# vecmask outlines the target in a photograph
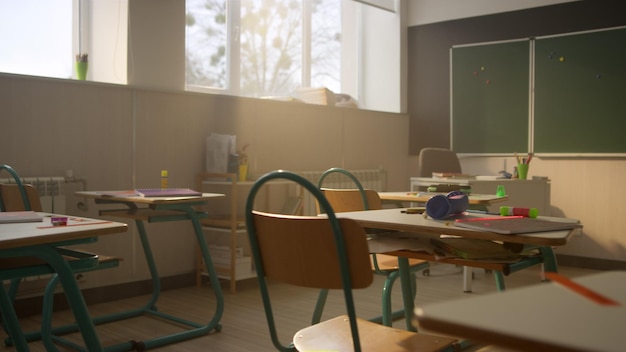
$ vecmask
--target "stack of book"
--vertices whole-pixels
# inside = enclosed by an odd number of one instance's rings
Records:
[[[208,249],[216,271],[219,276],[229,276],[231,267],[231,250],[229,246],[209,245]],[[253,266],[252,265],[252,261],[250,256],[244,256],[242,247],[235,248],[236,274],[235,279],[246,278],[251,274]]]
[[[504,245],[500,243],[488,240],[473,239],[469,238],[445,237],[439,238],[431,239],[432,244],[447,255],[459,257],[466,259],[475,260],[501,258],[512,258],[519,257],[519,253],[516,253],[504,247]]]

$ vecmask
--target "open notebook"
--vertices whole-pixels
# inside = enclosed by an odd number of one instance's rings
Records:
[[[534,218],[520,217],[488,217],[486,218],[457,219],[454,224],[459,227],[467,228],[504,234],[515,234],[553,231],[573,229],[583,227],[579,222],[552,221]]]

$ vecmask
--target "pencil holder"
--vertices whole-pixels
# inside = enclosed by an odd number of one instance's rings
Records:
[[[431,197],[426,204],[426,211],[427,215],[434,219],[440,220],[445,219],[452,215],[463,213],[469,207],[469,200],[467,194],[459,191],[452,191],[445,195],[442,194]]]
[[[518,174],[518,178],[522,180],[526,180],[527,178],[529,166],[529,164],[518,164],[517,166]]]

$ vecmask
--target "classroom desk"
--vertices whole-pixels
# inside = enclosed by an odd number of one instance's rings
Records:
[[[425,217],[420,214],[404,214],[400,208],[389,209],[336,213],[337,218],[349,218],[356,221],[365,228],[369,228],[413,233],[416,237],[427,238],[438,237],[443,234],[478,239],[497,241],[523,245],[529,248],[537,248],[541,253],[545,272],[557,272],[558,268],[552,246],[558,246],[565,245],[576,230],[567,230],[511,235],[504,235],[491,232],[473,230],[455,226],[452,220],[435,220]],[[431,261],[449,262],[449,260],[436,258],[432,253],[400,250],[389,253],[398,256],[399,267],[402,284],[403,296],[407,326],[411,326],[411,317],[414,304],[411,298],[408,262],[408,257]],[[470,263],[454,258],[454,264],[475,266],[476,262]],[[484,268],[488,268],[493,264],[485,263]]]
[[[223,314],[224,306],[224,299],[220,283],[214,268],[202,230],[199,219],[207,216],[206,212],[199,212],[194,208],[206,205],[209,200],[224,196],[223,194],[205,193],[201,196],[193,197],[151,197],[129,196],[109,196],[114,192],[95,192],[76,192],[76,195],[94,199],[97,204],[115,204],[124,205],[123,209],[109,209],[100,211],[100,215],[134,220],[138,231],[151,276],[153,288],[152,296],[145,306],[125,312],[93,318],[96,324],[101,324],[142,315],[149,315],[187,326],[189,330],[138,342],[132,341],[117,345],[107,347],[106,351],[130,351],[138,348],[148,349],[208,334],[212,330],[221,331],[220,320]],[[144,222],[168,222],[171,221],[191,221],[209,276],[216,301],[215,311],[209,322],[204,324],[188,321],[157,310],[156,305],[160,292],[160,279],[150,246],[149,240],[144,226]]]
[[[427,202],[434,194],[445,194],[447,193],[427,192],[414,192],[377,192],[382,200],[395,201],[402,202],[423,203]],[[489,206],[493,204],[504,202],[509,200],[509,196],[498,196],[494,194],[470,194],[469,199],[469,204],[481,206],[481,208]],[[463,282],[463,292],[472,292],[472,270],[468,267],[464,267]]]
[[[608,271],[572,279],[573,281],[617,302],[619,306],[609,306],[601,305],[574,291],[554,282],[537,284],[532,286],[508,290],[502,293],[488,294],[441,303],[429,304],[415,309],[415,318],[421,328],[468,338],[475,341],[530,351],[624,351],[624,326],[626,326],[626,271]]]
[[[425,192],[377,192],[382,200],[389,200],[405,202],[425,203],[433,196],[437,194],[445,194],[447,193]],[[509,200],[508,196],[499,197],[494,194],[470,194],[469,199],[469,204],[476,205],[489,205]]]
[[[70,265],[56,248],[60,246],[96,242],[99,236],[108,235],[127,231],[127,225],[123,223],[68,216],[69,220],[67,226],[52,226],[50,222],[50,214],[41,213],[44,217],[44,222],[38,222],[0,224],[0,258],[16,259],[22,257],[36,257],[49,264],[56,273],[61,284],[77,323],[81,327],[80,331],[89,351],[103,351],[81,292]],[[12,341],[18,351],[29,351],[26,340],[22,332],[10,299],[5,289],[4,285],[0,285],[0,308],[2,312],[2,317]]]

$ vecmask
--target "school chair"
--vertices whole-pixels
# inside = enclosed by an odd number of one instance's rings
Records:
[[[420,149],[418,156],[418,177],[432,177],[432,172],[438,172],[461,173],[462,171],[461,165],[457,155],[454,151],[448,149],[431,147]]]
[[[282,170],[269,173],[258,179],[252,187],[247,198],[245,214],[251,248],[271,339],[278,351],[429,351],[454,350],[457,340],[451,338],[400,330],[357,318],[352,289],[362,289],[370,286],[373,280],[366,234],[363,228],[351,219],[337,219],[333,209],[319,189],[301,176],[291,172]],[[315,289],[331,289],[342,290],[347,314],[308,326],[296,332],[290,342],[286,343],[280,340],[275,322],[269,288],[266,280]],[[259,189],[268,182],[276,179],[285,179],[293,181],[312,194],[326,212],[326,216],[299,216],[265,213],[254,210],[254,202]]]
[[[335,212],[345,212],[382,209],[382,202],[377,192],[373,190],[365,189],[355,175],[342,168],[330,168],[323,173],[318,181],[318,187],[322,192]],[[376,322],[380,322],[384,325],[391,326],[394,320],[405,316],[403,308],[392,313],[391,294],[394,282],[399,278],[398,257],[384,254],[370,254],[371,266],[374,273],[386,277],[382,291],[382,315],[369,320]],[[344,175],[352,181],[357,189],[331,189],[322,187],[324,179],[335,172]],[[428,276],[430,266],[428,261],[416,259],[409,259],[409,265],[411,273],[411,279],[413,299],[415,299],[416,292],[415,273],[422,272]],[[325,300],[328,293],[327,291],[321,291],[318,301],[318,307],[319,311],[315,318],[318,319],[323,309]],[[319,214],[324,212],[317,203]]]
[[[58,277],[49,265],[37,258],[29,257],[21,257],[19,258],[0,258],[0,283],[10,281],[8,292],[4,287],[0,288],[0,304],[2,308],[2,326],[9,333],[9,337],[4,341],[6,346],[13,345],[19,350],[27,350],[27,342],[41,339],[47,351],[58,351],[52,342],[53,334],[67,333],[77,331],[79,327],[74,324],[52,328],[53,299],[55,288],[58,282]],[[18,291],[20,282],[26,277],[46,275],[52,274],[43,294],[41,330],[27,333],[22,331],[12,306]],[[23,184],[18,174],[10,165],[2,164],[0,169],[8,172],[15,183],[0,184],[0,211],[42,211],[42,207],[39,194],[33,186],[28,184]],[[120,258],[100,255],[77,249],[70,249],[66,247],[57,247],[56,250],[62,254],[76,274],[108,268],[118,267]]]

